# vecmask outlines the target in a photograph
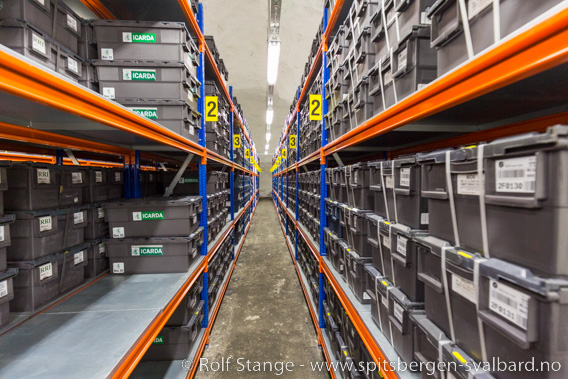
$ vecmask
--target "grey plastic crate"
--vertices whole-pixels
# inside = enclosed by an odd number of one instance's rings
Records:
[[[372,264],[368,263],[364,265],[365,289],[366,293],[370,300],[372,311],[373,318],[377,319],[376,308],[377,295],[376,290],[376,282],[383,279],[383,276]]]
[[[437,78],[437,56],[435,50],[430,48],[429,44],[430,32],[429,27],[422,27],[414,29],[401,40],[397,45],[393,47],[392,56],[392,62],[394,82],[397,97],[399,101],[411,95],[424,87]],[[419,0],[414,0],[415,3]]]
[[[187,101],[195,107],[200,93],[199,89],[200,85],[199,81],[191,75],[183,63],[172,61],[141,61],[129,60],[115,61],[93,60],[92,63],[95,67],[101,95],[119,102],[123,100],[145,98],[163,100],[182,99]]]
[[[192,102],[193,106],[188,103],[186,99],[174,100],[168,100],[150,99],[146,98],[144,99],[121,99],[120,103],[136,113],[152,120],[172,131],[194,142],[198,143],[199,139],[199,131],[201,128],[201,115],[197,110],[196,101]]]
[[[389,53],[389,48],[393,46],[396,41],[387,41],[388,37],[387,33],[387,29],[384,24],[385,17],[383,8],[380,5],[375,11],[372,16],[370,21],[371,29],[371,40],[374,46],[375,62],[378,62],[388,57]]]
[[[92,73],[88,71],[90,66],[88,62],[83,59],[83,58],[72,51],[60,45],[58,53],[57,72],[70,79],[88,87],[87,82],[94,80]]]
[[[345,265],[347,269],[347,281],[349,286],[352,290],[359,302],[363,304],[367,304],[370,303],[370,298],[366,291],[366,278],[364,269],[364,265],[371,262],[373,258],[365,257],[361,257],[356,251],[352,250],[345,254]]]
[[[370,182],[369,186],[370,190],[374,192],[374,203],[375,207],[374,212],[380,216],[390,220],[395,220],[394,187],[394,176],[392,164],[392,161],[372,161],[368,163],[370,170]]]
[[[187,237],[177,237],[131,238],[120,240],[110,240],[106,243],[107,255],[110,261],[111,273],[116,274],[141,274],[186,272],[200,255],[200,247],[203,240],[203,228],[198,228],[198,230]]]
[[[164,327],[158,335],[142,359],[142,361],[170,361],[187,359],[192,348],[196,342],[198,336],[202,326],[202,322],[205,313],[203,310],[205,305],[205,301],[200,301],[189,322],[185,326],[171,327]]]
[[[415,241],[417,245],[418,271],[418,279],[424,283],[424,296],[425,310],[428,318],[438,326],[447,336],[451,336],[451,330],[445,293],[446,289],[449,294],[454,330],[455,342],[471,356],[475,359],[482,360],[477,319],[475,286],[474,285],[474,260],[482,258],[479,255],[455,248],[445,241],[429,236],[416,236]],[[441,256],[445,249],[448,287],[447,290],[444,285]]]
[[[416,229],[427,229],[428,221],[428,214],[427,201],[421,197],[420,193],[421,189],[421,171],[420,166],[416,160],[416,155],[398,158],[393,160],[393,165],[395,201],[395,221]]]
[[[413,240],[419,236],[425,236],[427,232],[413,229],[405,225],[399,224],[393,224],[391,228],[391,249],[390,247],[392,262],[392,276],[391,280],[394,285],[398,286],[401,290],[411,301],[420,302],[424,302],[424,284],[418,279],[418,275],[417,249]]]
[[[6,210],[25,211],[63,207],[82,204],[82,192],[85,181],[84,174],[77,168],[70,166],[56,166],[45,164],[20,163],[8,168],[7,179],[10,184],[8,189],[4,195],[11,199],[6,204]]]
[[[7,247],[11,245],[11,241],[10,224],[14,222],[15,216],[13,214],[0,216],[0,272],[6,270],[7,266],[6,267],[7,257]]]
[[[566,294],[568,290],[568,281],[561,279],[544,279],[533,275],[530,270],[498,259],[491,259],[480,264],[479,301],[478,309],[479,317],[482,321],[488,360],[499,359],[506,362],[513,361],[529,362],[534,359],[535,367],[542,367],[542,363],[558,362],[559,370],[548,374],[552,377],[562,378],[568,376],[568,348],[565,343],[568,333],[566,324],[563,316],[567,310]],[[493,374],[499,378],[517,378],[518,373],[500,371]],[[542,377],[541,373],[531,373],[525,377]]]
[[[429,10],[428,15],[432,21],[432,27],[431,46],[438,50],[438,76],[443,75],[469,59],[467,51],[460,9],[456,0],[438,0]],[[507,1],[501,0],[499,4],[500,26],[500,37],[504,38],[561,2],[563,0],[517,1]],[[494,44],[494,15],[492,2],[478,2],[468,10],[469,16],[469,25],[474,55],[478,54],[487,48]]]
[[[128,60],[137,59],[144,60],[171,61],[186,62],[188,54],[193,53],[191,37],[184,23],[141,21],[97,20],[92,22],[94,37],[101,60]]]
[[[389,311],[390,307],[389,302],[389,292],[395,288],[385,277],[381,278],[377,278],[375,282],[375,289],[376,299],[374,304],[371,304],[371,311],[373,320],[377,325],[383,334],[390,340],[390,332]]]
[[[199,171],[194,171],[186,170],[179,179],[177,184],[173,191],[173,195],[199,195]],[[168,171],[164,172],[161,172],[163,189],[162,190],[163,193],[170,185],[172,181],[175,177],[177,173],[176,171]]]
[[[353,248],[363,257],[372,257],[372,250],[367,241],[367,221],[366,214],[369,212],[353,208],[348,208],[345,212],[347,243]]]
[[[397,103],[401,100],[397,93],[393,74],[391,58],[387,57],[381,62],[380,73],[382,81],[382,90],[384,102],[384,108],[387,109]]]
[[[367,88],[368,92],[368,102],[372,104],[371,116],[379,115],[384,109],[384,103],[381,82],[382,81],[381,72],[380,68],[382,64],[380,60],[377,60],[374,66],[369,70],[368,75],[368,84]]]
[[[58,261],[60,281],[59,286],[59,293],[65,293],[75,288],[84,283],[85,279],[85,269],[88,265],[88,250],[91,245],[90,243],[75,247],[62,254],[62,258]]]
[[[389,292],[389,312],[390,334],[391,342],[395,350],[405,362],[409,363],[415,361],[414,354],[414,345],[413,336],[414,323],[410,316],[418,312],[423,313],[419,309],[423,308],[423,303],[415,302],[410,301],[400,289],[396,288],[392,288]]]
[[[529,268],[543,276],[568,275],[568,256],[566,252],[568,241],[564,221],[568,216],[568,182],[563,170],[568,159],[568,126],[556,126],[548,129],[544,134],[531,133],[494,141],[486,146],[484,155],[485,175],[485,198],[487,217],[488,243],[491,257],[503,259]]]
[[[85,229],[85,240],[95,240],[104,237],[108,237],[109,229],[108,224],[105,220],[104,208],[102,204],[91,204],[87,212],[87,217],[88,221],[87,226]]]
[[[364,210],[371,211],[374,209],[374,199],[373,194],[370,190],[370,169],[366,162],[362,162],[354,164],[345,167],[345,178],[347,185],[348,204],[352,207]]]
[[[193,285],[188,292],[167,322],[166,323],[166,327],[175,326],[183,326],[187,325],[197,309],[200,303],[201,299],[201,295],[203,288],[203,277],[201,276]]]
[[[81,170],[84,175],[84,180],[85,186],[83,190],[83,203],[98,203],[108,201],[108,186],[109,178],[108,176],[109,172],[105,168],[99,167],[95,168],[91,167],[87,167]]]
[[[108,176],[109,180],[108,187],[108,200],[114,200],[120,199],[123,197],[124,185],[124,168],[108,168]]]
[[[483,252],[480,209],[479,203],[480,187],[479,176],[477,170],[477,158],[478,152],[477,148],[468,148],[450,151],[437,151],[429,153],[418,154],[417,159],[421,166],[422,171],[421,178],[421,196],[427,199],[429,217],[428,232],[433,236],[447,241],[453,245],[457,244],[454,235],[447,181],[445,171],[448,164],[450,170],[455,208],[458,234],[461,247],[475,251]],[[449,162],[446,161],[449,154]]]
[[[57,59],[57,43],[46,34],[23,22],[18,22],[0,21],[0,44],[7,46],[18,53],[52,70],[55,70]]]
[[[30,261],[83,243],[85,229],[88,223],[87,206],[75,208],[39,211],[17,212],[15,221],[11,226],[11,244],[7,249],[8,261]]]
[[[10,319],[10,303],[14,297],[13,278],[18,274],[18,270],[19,269],[15,268],[1,270],[0,273],[0,328],[5,325],[9,323]]]
[[[385,15],[387,23],[387,31],[391,47],[404,40],[407,35],[417,28],[423,27],[430,23],[426,13],[427,9],[434,4],[437,0],[387,0],[385,3]]]
[[[107,256],[106,249],[106,239],[100,239],[95,241],[91,241],[91,245],[87,250],[88,263],[85,269],[85,278],[94,278],[100,275],[105,272],[109,269],[109,260]]]
[[[176,237],[180,236],[187,237],[199,227],[199,215],[202,210],[201,196],[192,196],[169,199],[158,198],[152,199],[138,199],[107,204],[105,206],[105,214],[110,230],[111,238],[119,239],[141,237],[145,238],[154,236],[165,237]]]
[[[445,344],[449,344],[450,340],[446,336],[439,328],[422,313],[417,312],[410,315],[415,327],[413,331],[414,351],[414,357],[415,361],[423,365],[422,376],[424,379],[433,377],[441,379],[441,372],[437,370],[437,365],[441,360],[441,351]]]
[[[452,375],[456,378],[463,379],[494,379],[495,377],[488,372],[483,371],[483,365],[473,359],[464,352],[464,351],[454,344],[446,344],[441,348],[442,360],[447,366],[448,368],[446,376]],[[481,370],[467,369],[469,368],[477,367],[481,367]]]
[[[5,207],[4,200],[4,192],[8,189],[7,168],[8,167],[1,167],[0,165],[0,216],[3,216]],[[3,165],[9,167],[11,164],[11,162],[3,162]]]

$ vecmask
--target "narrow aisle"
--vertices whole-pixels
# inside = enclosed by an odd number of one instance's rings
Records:
[[[298,378],[329,378],[327,372],[313,372],[310,363],[326,362],[318,346],[317,338],[299,281],[279,225],[277,215],[272,202],[268,199],[259,201],[257,210],[211,334],[209,347],[204,352],[196,378],[246,378],[253,377],[262,378],[275,377]],[[285,372],[278,377],[287,361],[292,372]],[[217,367],[217,363],[226,363],[223,367],[224,371]],[[255,362],[260,362],[260,373],[258,367]],[[268,365],[272,362],[272,372]],[[227,358],[232,357],[228,365]]]

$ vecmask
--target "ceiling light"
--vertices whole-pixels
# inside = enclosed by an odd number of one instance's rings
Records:
[[[280,48],[280,41],[269,41],[268,44],[267,72],[267,80],[269,85],[275,85],[277,80],[278,68],[279,64]]]
[[[271,133],[269,132],[267,132],[266,135],[266,140],[267,144],[269,142],[271,137]]]
[[[272,125],[273,119],[274,113],[272,108],[268,108],[266,112],[266,124]]]
[[[271,125],[269,124],[267,124],[266,129],[268,133],[271,129]]]
[[[268,150],[269,148],[269,144],[266,144],[265,146],[265,150]]]

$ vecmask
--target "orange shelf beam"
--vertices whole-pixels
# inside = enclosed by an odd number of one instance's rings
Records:
[[[86,6],[96,15],[100,18],[103,19],[107,19],[112,20],[116,19],[114,15],[103,5],[101,4],[99,0],[81,0],[82,3]]]

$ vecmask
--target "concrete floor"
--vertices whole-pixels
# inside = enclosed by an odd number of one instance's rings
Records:
[[[273,377],[296,378],[329,378],[328,372],[313,372],[310,363],[325,361],[321,350],[318,346],[317,337],[305,299],[279,224],[277,215],[271,200],[266,199],[259,202],[254,218],[236,267],[230,282],[210,337],[210,345],[204,352],[196,378],[266,378]],[[277,362],[290,362],[287,367],[294,371],[280,373]],[[261,362],[261,372],[255,371],[255,362]],[[224,372],[215,365],[224,362]],[[272,372],[268,365],[264,362],[272,362]],[[227,357],[233,358],[226,366]],[[247,369],[247,359],[251,362]],[[205,364],[209,369],[209,373],[205,369]],[[236,361],[241,357],[240,364]]]

